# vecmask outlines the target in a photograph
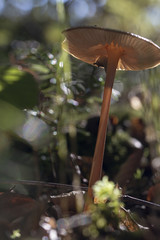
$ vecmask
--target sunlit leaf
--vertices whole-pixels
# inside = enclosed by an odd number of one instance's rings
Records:
[[[19,70],[18,68],[14,67],[9,67],[11,68],[4,69],[0,69],[1,75],[2,76],[0,82],[0,99],[1,99],[17,107],[22,109],[25,108],[31,108],[37,104],[38,102],[38,88],[37,84],[33,78],[33,76],[29,74]]]
[[[25,118],[25,114],[20,110],[14,106],[4,101],[0,100],[0,129],[3,130],[12,130],[17,127],[23,123]]]
[[[32,64],[32,69],[40,73],[44,74],[48,74],[49,73],[49,69],[43,65],[37,64]]]

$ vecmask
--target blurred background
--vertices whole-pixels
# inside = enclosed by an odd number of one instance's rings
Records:
[[[160,46],[160,0],[143,0],[139,1],[125,0],[118,1],[112,0],[0,0],[0,110],[0,170],[1,190],[7,190],[18,180],[37,180],[71,184],[80,184],[87,185],[96,139],[104,81],[104,71],[68,56],[61,48],[61,44],[64,39],[62,32],[66,28],[78,26],[95,26],[131,32],[150,39]],[[158,68],[137,72],[117,71],[112,97],[104,163],[104,173],[117,182],[123,187],[127,187],[128,192],[147,197],[148,188],[157,185],[160,181],[160,104],[160,87],[159,83],[160,77],[160,68]],[[27,186],[20,184],[15,186],[18,192],[27,194],[31,191]],[[156,200],[160,196],[154,196]]]
[[[64,39],[63,30],[71,27],[84,26],[95,26],[131,32],[152,40],[160,47],[160,0],[143,0],[139,1],[125,0],[11,0],[0,0],[0,192],[6,192],[0,195],[0,234],[3,239],[17,239],[18,234],[24,233],[25,236],[30,232],[31,239],[43,239],[42,227],[47,233],[45,239],[60,239],[55,236],[48,236],[57,224],[54,219],[74,214],[83,207],[83,201],[76,203],[75,196],[63,194],[79,189],[86,191],[90,172],[97,134],[105,75],[104,70],[90,65],[73,58],[63,51],[61,45]],[[122,188],[122,193],[160,204],[160,87],[160,67],[143,71],[117,71],[112,94],[110,113],[104,158],[103,173]],[[144,205],[123,199],[125,203],[125,208],[137,213],[136,218],[141,225],[150,227],[149,235],[145,233],[145,239],[154,239],[152,235],[156,236],[160,235],[159,214],[152,208],[148,208]],[[66,196],[70,199],[60,203],[62,196]],[[83,239],[78,231],[75,239]],[[45,214],[42,206],[41,202],[45,202]],[[132,220],[128,220],[131,225],[129,232],[133,226]],[[49,217],[42,219],[42,211],[44,215]],[[50,226],[50,232],[45,226]],[[76,188],[81,185],[85,188]],[[59,195],[59,201],[55,196]],[[35,199],[40,201],[35,203]],[[47,220],[50,224],[46,225]]]

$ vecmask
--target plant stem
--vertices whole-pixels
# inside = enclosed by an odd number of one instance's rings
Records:
[[[106,79],[105,83],[103,99],[101,111],[100,121],[99,126],[98,133],[95,150],[93,159],[90,177],[89,182],[87,197],[86,206],[85,204],[85,209],[86,211],[88,207],[88,203],[92,200],[93,196],[91,187],[95,184],[95,182],[101,179],[103,160],[106,138],[107,126],[109,117],[109,113],[111,97],[113,84],[117,66],[120,55],[120,51],[117,51],[115,55],[113,52],[109,51],[108,54],[108,61],[106,75]]]

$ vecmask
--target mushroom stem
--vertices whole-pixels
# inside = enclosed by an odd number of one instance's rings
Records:
[[[92,164],[91,172],[89,182],[87,197],[86,205],[85,206],[85,210],[89,209],[88,208],[88,204],[92,201],[93,195],[91,187],[94,185],[96,181],[100,180],[102,172],[103,159],[104,153],[106,136],[109,113],[111,97],[113,84],[117,66],[120,56],[121,51],[117,51],[115,52],[111,51],[107,51],[108,53],[108,58],[107,71],[105,66],[106,74],[106,78],[104,90],[102,106],[101,111],[98,133],[95,150],[93,159]]]

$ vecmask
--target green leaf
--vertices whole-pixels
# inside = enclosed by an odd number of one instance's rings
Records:
[[[22,124],[23,124],[25,117],[25,116],[24,112],[12,105],[4,101],[0,100],[0,130],[12,130]]]
[[[42,74],[48,74],[49,73],[49,69],[43,65],[37,64],[32,64],[32,70],[33,70]]]
[[[9,67],[11,68],[0,69],[1,76],[0,83],[0,99],[1,99],[17,107],[22,109],[27,108],[31,108],[35,106],[38,102],[38,86],[34,79],[32,75],[22,71],[15,67]]]

